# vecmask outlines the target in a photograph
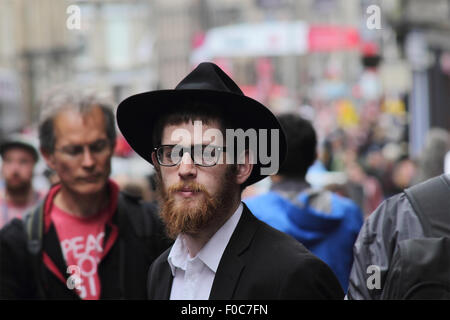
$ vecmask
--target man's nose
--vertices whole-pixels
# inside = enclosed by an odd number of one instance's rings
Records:
[[[82,157],[82,163],[83,167],[92,167],[95,163],[93,155],[89,147],[85,146]]]
[[[14,165],[10,165],[7,171],[8,171],[10,175],[19,175],[20,173],[20,165],[17,163],[12,164]]]
[[[183,155],[181,160],[179,164],[178,171],[179,176],[183,178],[194,177],[196,176],[197,170],[195,163],[194,163],[189,152],[185,152]]]

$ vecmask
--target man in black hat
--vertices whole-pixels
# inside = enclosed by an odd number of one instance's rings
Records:
[[[149,299],[343,299],[343,292],[336,277],[326,264],[314,256],[297,241],[256,219],[241,200],[241,191],[247,186],[260,180],[266,176],[275,173],[286,152],[286,141],[280,126],[274,115],[263,105],[245,96],[236,84],[218,67],[211,63],[202,63],[180,82],[174,90],[162,90],[143,93],[129,97],[120,104],[117,111],[117,117],[119,128],[133,149],[156,168],[161,207],[161,215],[166,225],[168,235],[175,239],[175,243],[152,264],[149,271]]]
[[[48,166],[57,173],[60,181],[51,187],[43,200],[32,210],[25,214],[23,220],[14,219],[0,231],[0,300],[30,299],[63,300],[145,299],[147,294],[147,272],[153,260],[170,246],[164,234],[164,228],[153,207],[143,204],[139,198],[121,191],[117,183],[110,179],[111,161],[116,139],[115,118],[108,99],[93,91],[71,86],[66,86],[53,89],[44,101],[39,127],[40,151]]]
[[[38,154],[36,148],[23,136],[15,135],[0,144],[0,154],[2,159],[1,170],[1,174],[4,180],[5,185],[3,190],[0,190],[0,228],[14,218],[22,218],[22,214],[35,205],[43,196],[43,194],[33,189],[32,182],[34,168],[38,159]]]

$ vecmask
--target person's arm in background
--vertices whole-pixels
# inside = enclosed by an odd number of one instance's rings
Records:
[[[36,291],[35,285],[36,283],[33,279],[33,271],[31,267],[30,255],[28,253],[26,235],[23,223],[20,219],[14,219],[0,230],[0,300],[36,299],[35,293]]]
[[[364,223],[353,248],[354,260],[350,275],[348,292],[346,298],[349,299],[379,299],[381,295],[386,277],[389,270],[389,265],[396,245],[399,241],[411,238],[423,237],[423,231],[418,218],[414,212],[405,194],[401,193],[394,196],[384,201],[369,217]]]

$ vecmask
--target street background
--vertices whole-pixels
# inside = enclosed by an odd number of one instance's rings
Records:
[[[445,156],[449,150],[450,108],[450,0],[138,0],[130,1],[108,0],[75,1],[53,0],[0,0],[0,140],[19,132],[36,141],[36,128],[41,107],[40,101],[47,91],[56,85],[78,84],[104,92],[117,104],[130,95],[144,91],[172,88],[201,61],[213,61],[225,70],[248,95],[268,106],[274,113],[295,112],[312,121],[317,131],[319,140],[318,161],[308,173],[308,181],[314,186],[328,188],[355,200],[367,216],[386,198],[415,183],[446,171]],[[124,187],[142,194],[146,200],[152,200],[152,167],[134,153],[119,134],[113,165],[113,177]],[[41,160],[36,170],[35,187],[45,190],[49,186],[44,174],[46,166]],[[268,190],[270,180],[266,179],[244,192],[244,197]]]

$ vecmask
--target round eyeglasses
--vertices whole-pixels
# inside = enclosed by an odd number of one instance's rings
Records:
[[[174,145],[161,145],[155,148],[154,149],[158,163],[162,166],[174,166],[178,165],[181,161],[183,156],[186,152],[190,154],[192,161],[193,159],[194,164],[205,167],[210,167],[216,165],[218,162],[222,153],[225,152],[225,147],[221,147],[212,145],[202,145],[198,144],[190,146]]]

